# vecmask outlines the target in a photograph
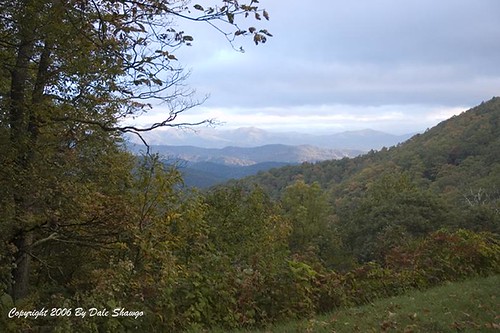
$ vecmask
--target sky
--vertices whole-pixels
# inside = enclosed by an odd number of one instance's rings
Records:
[[[237,39],[234,43],[235,47],[243,46],[245,53],[236,52],[220,33],[203,23],[178,22],[179,27],[194,37],[193,46],[180,48],[175,54],[181,65],[191,72],[187,84],[197,91],[199,98],[209,94],[209,100],[181,115],[180,121],[193,122],[213,117],[221,123],[220,128],[255,127],[277,131],[296,131],[312,133],[328,133],[369,128],[396,134],[410,133],[421,131],[500,94],[500,0],[335,0],[297,1],[260,0],[260,7],[269,11],[270,21],[256,21],[249,19],[239,21],[242,28],[253,26],[266,29],[274,35],[264,44],[255,46],[250,38]],[[164,106],[155,106],[152,112],[136,120],[143,123],[158,121],[165,112]],[[201,0],[197,2],[205,6],[214,0]]]

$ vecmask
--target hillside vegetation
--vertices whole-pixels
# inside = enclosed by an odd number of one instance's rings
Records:
[[[332,189],[334,194],[338,195],[348,191],[352,194],[357,194],[366,189],[373,180],[385,174],[406,173],[419,184],[438,192],[445,192],[450,197],[456,199],[462,195],[481,188],[491,195],[497,194],[500,169],[500,98],[494,98],[470,110],[443,122],[421,134],[417,134],[402,144],[366,154],[355,158],[315,163],[304,163],[300,166],[293,166],[272,170],[247,179],[247,183],[257,183],[271,193],[277,195],[296,180],[301,179],[310,184],[316,181],[324,188]]]
[[[233,184],[247,188],[257,185],[276,199],[282,199],[296,187],[308,188],[315,187],[326,197],[327,205],[337,230],[344,235],[344,246],[359,259],[367,261],[381,258],[376,247],[389,244],[374,245],[378,240],[395,243],[406,241],[409,237],[420,236],[443,227],[451,228],[462,227],[477,231],[489,231],[498,233],[500,229],[500,98],[493,99],[448,120],[400,145],[371,152],[355,158],[315,163],[304,163],[298,166],[289,166],[260,173]]]
[[[479,278],[464,282],[451,283],[424,291],[413,291],[402,296],[398,296],[376,301],[367,305],[343,309],[324,315],[310,318],[306,320],[294,321],[257,331],[251,332],[282,333],[298,333],[307,332],[316,333],[347,332],[410,332],[414,333],[441,332],[498,332],[500,325],[498,313],[500,294],[498,287],[500,280],[499,275],[487,278]],[[220,332],[214,329],[213,333]]]
[[[94,150],[105,141],[88,141],[88,151],[73,154],[71,146],[60,153],[68,154],[64,177],[33,177],[30,186],[41,199],[34,198],[26,222],[33,242],[29,254],[32,259],[27,296],[21,299],[13,298],[8,287],[16,254],[15,228],[5,229],[0,247],[6,253],[0,262],[0,312],[6,314],[10,309],[67,308],[71,314],[62,317],[14,318],[0,317],[0,326],[9,332],[30,332],[44,330],[58,332],[163,332],[201,331],[218,328],[230,331],[258,328],[346,308],[371,304],[377,300],[456,281],[500,274],[500,122],[500,98],[495,98],[415,137],[403,144],[355,158],[282,167],[202,192],[185,188],[179,170],[166,167],[157,156],[133,157],[109,142],[112,149]],[[1,215],[10,221],[16,203],[6,195],[13,192],[12,173],[2,175]],[[79,317],[72,311],[79,309],[122,310],[130,315],[117,317],[111,315]],[[388,329],[405,329],[401,315],[394,307],[393,316],[377,318]],[[458,329],[469,329],[469,323],[451,307]],[[50,175],[54,166],[42,158],[39,173]],[[422,318],[424,309],[411,309],[409,314]],[[424,326],[421,331],[440,331],[441,327]],[[90,152],[101,159],[90,158]]]

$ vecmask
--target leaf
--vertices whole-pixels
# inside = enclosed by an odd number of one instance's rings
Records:
[[[256,45],[260,43],[264,43],[268,40],[267,39],[264,35],[257,33],[255,34],[254,35],[254,41]]]
[[[229,13],[228,11],[227,16],[229,23],[233,24],[234,22],[234,15],[233,13]]]
[[[256,28],[255,27],[251,27],[248,29],[250,33],[254,33],[256,30]]]
[[[264,9],[263,14],[264,18],[267,20],[269,20],[269,15],[267,11],[265,10]]]
[[[10,295],[6,294],[3,294],[0,298],[0,308],[10,308],[14,306],[14,304],[13,300]]]
[[[204,9],[201,5],[197,4],[196,3],[193,7],[197,10],[202,11],[204,11]]]
[[[163,85],[163,81],[157,78],[153,78],[152,80],[154,84],[161,86]]]
[[[260,14],[256,12],[255,15],[255,19],[260,20],[261,20]]]
[[[195,39],[191,36],[188,35],[184,36],[183,37],[183,41],[189,41],[189,42],[194,40]]]
[[[263,29],[259,31],[261,33],[267,36],[272,37],[274,36],[265,29]]]

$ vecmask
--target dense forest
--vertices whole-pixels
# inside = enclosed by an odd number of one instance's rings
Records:
[[[190,125],[175,122],[181,113],[198,104],[182,87],[183,73],[176,65],[172,49],[194,40],[163,17],[185,18],[186,8],[152,0],[139,4],[134,1],[52,1],[4,1],[0,5],[0,194],[0,328],[2,332],[174,332],[224,328],[257,327],[351,305],[463,278],[500,273],[500,153],[500,98],[494,98],[397,146],[354,158],[280,168],[203,192],[186,188],[178,170],[161,164],[161,156],[134,157],[125,150],[122,135],[131,132],[139,135],[156,127]],[[222,19],[236,30],[233,36],[250,36],[258,45],[271,35],[265,30],[237,28],[236,18],[268,19],[268,13],[258,8],[255,0],[244,6],[235,1],[222,1],[222,6],[192,8],[201,21]],[[160,98],[172,108],[165,121],[144,129],[125,125],[120,120],[148,111],[150,98]]]
[[[371,260],[376,257],[375,242],[376,238],[406,241],[408,237],[421,236],[443,227],[450,228],[462,227],[476,231],[488,231],[496,233],[500,232],[500,98],[494,98],[470,110],[441,123],[422,134],[416,135],[403,144],[349,159],[311,163],[274,169],[233,183],[244,188],[252,188],[257,184],[274,198],[281,199],[298,185],[313,188],[327,196],[331,215],[337,227],[341,229],[351,250],[358,253],[358,259]]]

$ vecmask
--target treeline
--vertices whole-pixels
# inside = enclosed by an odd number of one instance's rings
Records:
[[[425,288],[443,282],[500,272],[500,241],[495,233],[466,231],[448,217],[453,215],[438,197],[414,184],[405,174],[387,175],[372,185],[362,198],[350,204],[342,203],[343,210],[335,210],[328,193],[316,183],[309,185],[300,180],[286,188],[280,200],[274,200],[260,188],[246,190],[240,187],[217,188],[205,193],[190,192],[184,189],[177,170],[165,168],[156,157],[142,160],[122,181],[102,186],[110,193],[101,195],[91,208],[71,213],[59,212],[61,220],[79,214],[97,214],[90,230],[81,225],[73,229],[71,237],[47,232],[44,243],[34,249],[29,297],[15,303],[7,293],[1,297],[2,319],[1,325],[11,331],[35,331],[43,327],[56,331],[88,332],[201,330],[213,327],[237,328],[259,326],[282,320],[306,316],[340,307],[368,302],[376,298],[399,294],[412,288]],[[83,318],[72,315],[33,319],[5,318],[10,308],[35,309],[50,308],[114,310],[121,309],[140,316],[88,316]],[[471,208],[469,222],[472,227],[479,221]],[[8,263],[4,263],[2,281],[8,281]]]

